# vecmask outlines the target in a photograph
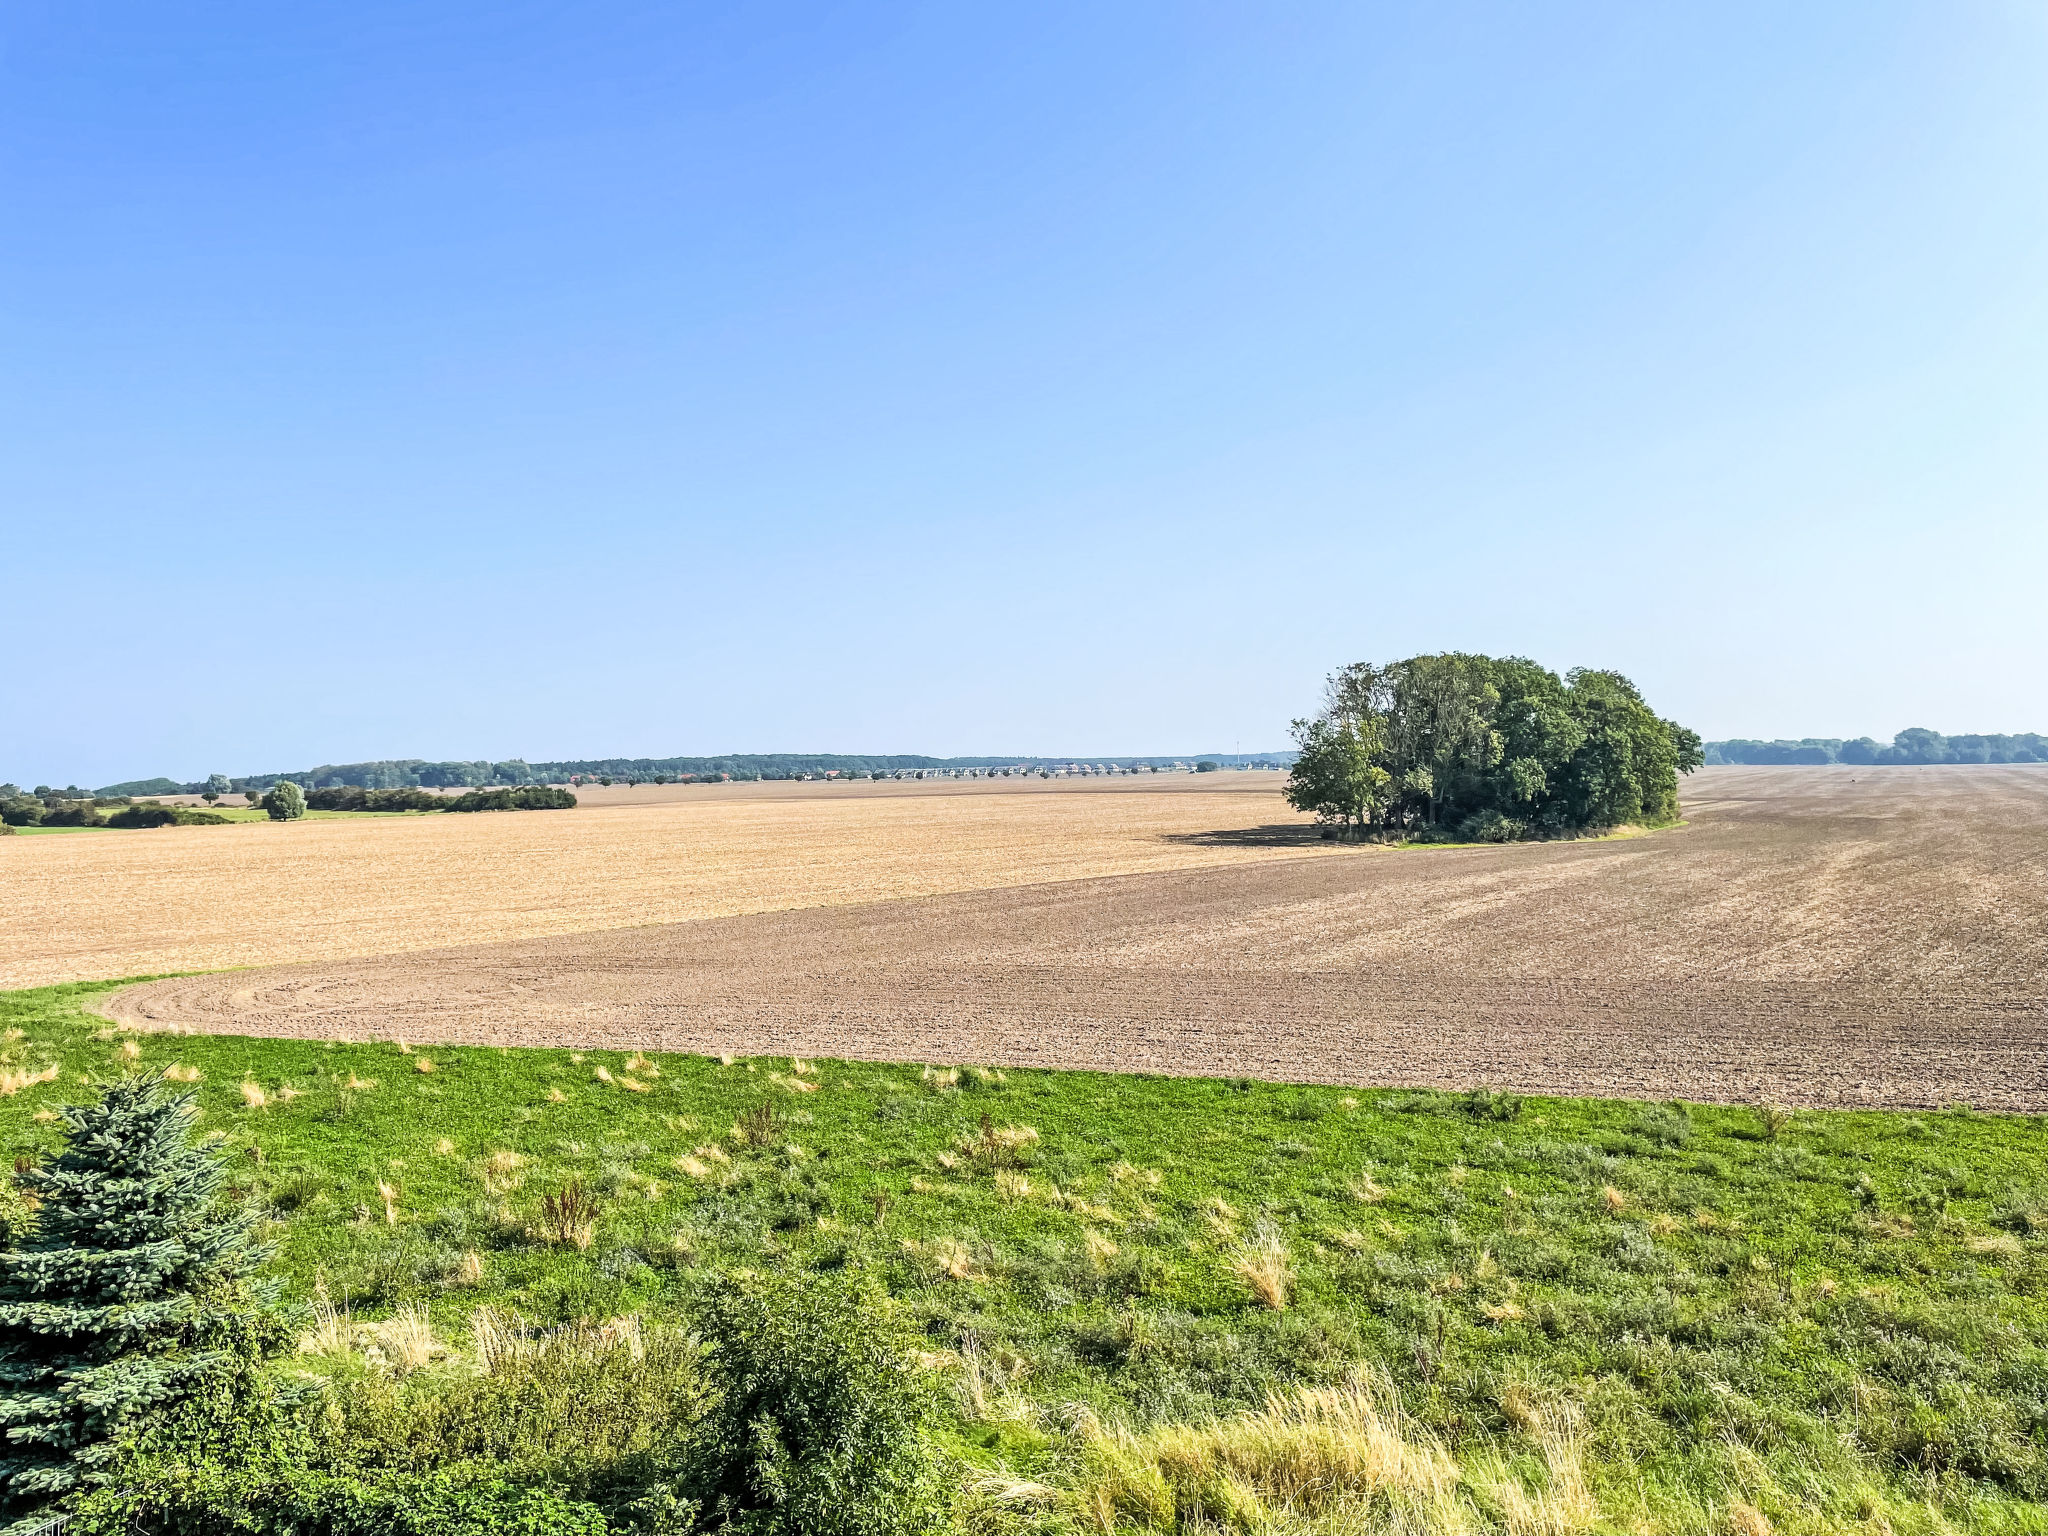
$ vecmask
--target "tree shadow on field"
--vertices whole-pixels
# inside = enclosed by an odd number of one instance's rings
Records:
[[[1323,842],[1322,829],[1314,824],[1278,824],[1255,827],[1200,832],[1163,834],[1163,841],[1184,846],[1212,848],[1279,847],[1305,847]]]

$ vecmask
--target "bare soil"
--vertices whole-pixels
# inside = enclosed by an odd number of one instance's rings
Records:
[[[1299,828],[1273,819],[1160,834],[1211,852],[1237,846],[1257,861],[959,892],[143,984],[114,996],[108,1011],[127,1023],[255,1034],[808,1055],[1255,1076],[1284,1080],[1837,1105],[1972,1105],[2048,1112],[2048,768],[1930,769],[1716,769],[1688,783],[1687,826],[1631,840],[1440,850],[1288,848]]]

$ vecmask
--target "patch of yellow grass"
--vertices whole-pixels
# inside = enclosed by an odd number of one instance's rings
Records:
[[[414,1070],[421,1074],[431,1074],[437,1070],[436,1065],[430,1058],[423,1056],[417,1056],[414,1060]]]
[[[168,1081],[190,1083],[200,1081],[204,1074],[196,1067],[178,1064],[174,1064],[165,1068],[161,1076]]]
[[[1092,1265],[1098,1269],[1103,1268],[1109,1258],[1113,1257],[1119,1252],[1118,1245],[1102,1234],[1092,1228],[1084,1231],[1083,1242],[1085,1251]]]
[[[266,1108],[269,1102],[269,1096],[261,1084],[251,1080],[245,1080],[238,1086],[241,1096],[247,1106],[255,1109]]]
[[[139,1043],[133,1039],[122,1040],[117,1052],[125,1061],[132,1062],[139,1060],[142,1053]]]
[[[352,1069],[345,1085],[346,1090],[353,1092],[361,1092],[375,1090],[378,1085],[377,1080],[360,1078]]]
[[[39,1071],[32,1072],[24,1070],[0,1069],[0,1096],[12,1096],[29,1087],[56,1080],[61,1074],[61,1066],[53,1064]]]
[[[1231,1260],[1230,1270],[1248,1289],[1259,1304],[1276,1311],[1284,1310],[1288,1304],[1293,1277],[1289,1252],[1277,1229],[1269,1223],[1262,1223],[1252,1239],[1240,1247]]]
[[[557,1087],[550,1087],[546,1096],[547,1101],[551,1103],[561,1103],[566,1102],[566,1095]]]
[[[445,1350],[434,1338],[425,1310],[417,1305],[408,1305],[398,1309],[391,1318],[374,1326],[373,1335],[377,1346],[395,1372],[405,1374],[422,1369]]]
[[[1611,1213],[1618,1213],[1626,1207],[1627,1201],[1625,1195],[1611,1184],[1602,1186],[1601,1199],[1606,1209]]]
[[[396,1203],[399,1193],[396,1187],[389,1182],[381,1178],[376,1181],[376,1189],[383,1203],[385,1220],[388,1225],[397,1225]]]

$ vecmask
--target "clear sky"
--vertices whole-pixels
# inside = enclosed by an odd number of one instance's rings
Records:
[[[546,757],[777,750],[1094,753],[1277,747],[1337,663],[1458,647],[1626,670],[1661,710],[1713,737],[2048,728],[2048,8],[2032,3],[987,5],[14,3],[0,20],[0,779],[94,783],[384,757]]]

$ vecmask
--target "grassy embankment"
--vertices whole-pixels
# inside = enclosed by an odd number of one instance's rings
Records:
[[[2048,1122],[1971,1114],[1811,1113],[1315,1088],[1053,1072],[920,1071],[917,1067],[124,1034],[82,1010],[94,986],[0,994],[0,1119],[12,1154],[34,1157],[55,1143],[49,1108],[127,1070],[195,1081],[207,1126],[235,1156],[237,1194],[265,1203],[295,1293],[323,1292],[358,1321],[423,1314],[452,1350],[391,1390],[418,1396],[465,1369],[466,1318],[487,1304],[534,1321],[685,1318],[697,1277],[722,1267],[868,1267],[918,1323],[953,1403],[950,1437],[981,1525],[1182,1523],[1241,1496],[1344,1513],[1362,1530],[1393,1509],[1422,1530],[2048,1530],[2048,1189],[2042,1184]],[[329,1352],[294,1364],[341,1377],[380,1369],[330,1325]],[[1332,1390],[1260,1418],[1270,1396],[1305,1386]]]

